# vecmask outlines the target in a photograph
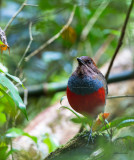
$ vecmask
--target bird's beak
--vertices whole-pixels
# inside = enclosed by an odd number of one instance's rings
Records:
[[[79,64],[81,64],[85,65],[84,61],[82,60],[78,57],[77,56],[77,60]]]
[[[88,71],[92,73],[93,72],[92,68],[86,65],[86,64],[81,58],[77,57],[77,62],[78,60],[79,65],[84,65],[88,70]]]

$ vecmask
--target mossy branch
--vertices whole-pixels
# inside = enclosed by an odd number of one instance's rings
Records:
[[[106,134],[102,133],[103,134],[96,134],[93,135],[94,141],[93,143],[91,142],[88,143],[88,136],[84,136],[90,131],[84,131],[80,133],[79,133],[73,138],[63,146],[62,146],[49,154],[44,160],[90,160],[105,159],[114,160],[117,155],[118,152],[118,155],[126,154],[131,151],[133,151],[133,147],[134,140],[133,138],[129,136],[115,139],[114,141],[111,141],[110,137]]]
[[[85,136],[88,132],[89,131],[85,131],[81,133],[78,133],[76,136],[63,146],[62,146],[54,151],[55,152],[50,153],[44,160],[80,160],[84,158],[85,157],[87,157],[88,158],[96,147],[96,144],[90,143],[92,144],[87,145],[88,142],[86,136]]]

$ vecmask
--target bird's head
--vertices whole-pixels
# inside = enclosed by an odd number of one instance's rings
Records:
[[[98,71],[97,67],[95,63],[92,59],[93,58],[91,58],[87,56],[83,56],[81,57],[77,57],[78,65],[76,72],[79,74],[89,74],[90,73],[91,74],[98,73]]]

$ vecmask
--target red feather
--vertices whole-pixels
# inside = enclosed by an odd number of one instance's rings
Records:
[[[103,87],[101,88],[97,91],[91,94],[87,95],[78,95],[70,91],[70,90],[67,86],[67,96],[69,103],[74,110],[80,113],[84,114],[87,113],[85,114],[90,114],[90,115],[95,112],[95,110],[99,107],[101,107],[105,105],[105,89]]]

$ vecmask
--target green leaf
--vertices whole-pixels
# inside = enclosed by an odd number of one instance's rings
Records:
[[[21,98],[19,95],[19,93],[17,87],[4,75],[0,73],[0,84],[5,87],[9,90],[9,94],[12,98],[14,101],[16,105],[23,113],[27,119],[28,119],[26,111],[26,107]]]
[[[5,73],[6,73],[4,70],[4,68],[2,68],[1,67],[0,72]]]
[[[1,113],[4,109],[4,106],[0,106],[0,111]]]
[[[0,45],[3,45],[4,44],[0,39]]]
[[[23,85],[21,86],[25,89],[24,85],[23,84],[19,78],[15,76],[11,75],[8,73],[5,74],[8,76],[21,85]]]
[[[99,114],[99,118],[102,123],[104,122],[104,118],[103,118],[102,114]]]
[[[6,160],[7,156],[8,147],[5,143],[5,145],[1,145],[0,143],[0,159],[2,160]]]
[[[63,106],[59,108],[64,108],[69,110],[77,117],[75,120],[75,118],[71,120],[75,122],[73,123],[82,123],[83,126],[85,126],[85,124],[88,124],[90,127],[92,123],[92,118],[88,116],[90,115],[86,115],[86,117],[82,117],[77,114],[77,112],[76,112],[72,109],[66,106]]]
[[[121,128],[129,126],[134,125],[134,119],[127,119],[123,121],[117,126],[117,128]]]
[[[1,87],[3,88],[0,88],[0,94],[1,96],[0,103],[1,101],[0,106],[0,112],[4,111],[9,114],[11,114],[9,115],[15,117],[15,116],[17,112],[16,111],[16,107],[14,106],[16,106],[13,100],[10,95],[7,94],[4,87],[0,86]]]
[[[74,117],[76,118],[72,118],[71,121],[75,123],[82,123],[89,124],[90,123],[92,119],[89,117],[90,118],[86,117],[79,117],[81,118]]]
[[[70,108],[65,106],[61,106],[60,108],[64,108],[70,110],[76,117],[80,119],[80,117],[75,111]]]
[[[112,120],[114,121],[107,123],[109,124],[105,124],[107,125],[103,127],[100,129],[102,131],[113,127],[120,128],[133,125],[134,123],[134,117],[122,117],[120,118],[119,118],[115,120]]]
[[[37,145],[37,143],[38,140],[36,136],[32,136],[25,132],[24,131],[23,136],[26,136],[33,140]]]
[[[111,30],[111,34],[116,35],[114,36],[119,36],[120,35],[120,31],[116,30]]]
[[[49,0],[44,0],[46,1],[42,0],[39,0],[38,3],[39,3],[39,7],[43,10],[50,9],[48,10],[57,8],[62,7],[64,6],[65,8],[65,6],[68,7],[72,6],[72,3],[69,3],[68,1],[68,3],[61,0],[58,1],[58,4],[57,1],[53,1],[53,3]]]
[[[18,151],[19,150],[12,148],[14,149],[9,150],[6,154],[6,158],[7,160],[8,156],[13,154],[13,153]]]
[[[15,138],[21,136],[26,136],[33,140],[37,145],[37,139],[38,141],[37,137],[29,135],[29,134],[18,128],[12,128],[8,130],[6,134],[6,137],[11,138]]]
[[[81,116],[81,119],[80,119],[76,117],[71,119],[72,122],[80,124],[80,123],[85,122],[84,118],[83,120]]]
[[[0,68],[0,72],[4,73],[5,74],[16,82],[20,84],[21,86],[22,84],[22,86],[25,90],[25,88],[23,84],[19,78],[8,73],[3,69],[5,68],[1,69]]]
[[[0,160],[7,160],[8,156],[12,154],[14,152],[18,150],[15,149],[11,149],[10,151],[6,143],[5,142],[1,142],[3,143],[0,143]]]
[[[2,126],[6,121],[6,115],[4,113],[0,113],[0,126]]]
[[[50,153],[56,149],[59,145],[56,143],[55,143],[54,139],[50,136],[48,136],[50,135],[46,133],[45,136],[46,136],[43,141],[47,146],[49,151],[49,153]]]
[[[15,138],[23,135],[24,133],[24,131],[20,129],[16,128],[12,128],[8,130],[6,134],[6,137],[11,138]]]
[[[8,72],[8,70],[6,66],[4,66],[1,62],[0,64],[0,72],[4,73]]]

